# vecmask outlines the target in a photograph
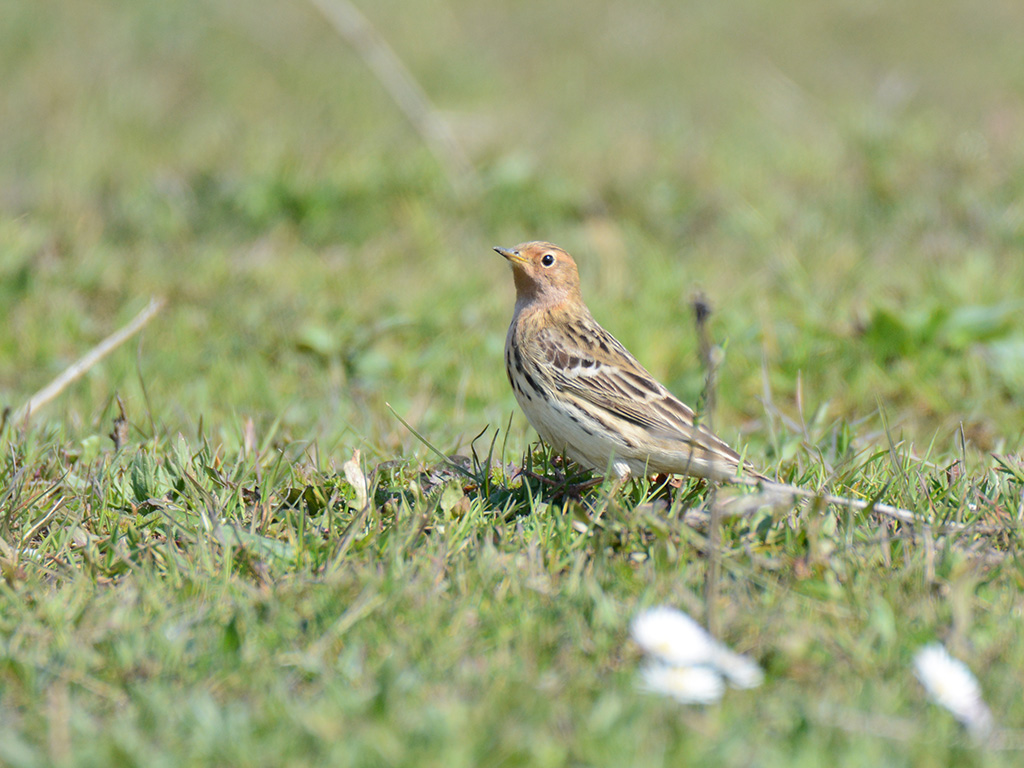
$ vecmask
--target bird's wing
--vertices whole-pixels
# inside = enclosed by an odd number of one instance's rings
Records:
[[[740,456],[724,442],[697,422],[694,411],[674,396],[662,385],[610,334],[591,320],[584,329],[571,324],[564,328],[550,326],[540,329],[526,346],[527,352],[559,390],[643,429],[655,440],[677,441],[709,452],[733,464],[740,462]]]

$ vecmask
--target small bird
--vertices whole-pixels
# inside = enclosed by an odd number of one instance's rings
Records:
[[[582,299],[577,266],[568,252],[548,242],[536,241],[494,250],[511,263],[517,297],[505,345],[505,366],[515,397],[529,422],[549,446],[585,467],[602,472],[609,470],[620,479],[654,473],[679,474],[717,480],[735,479],[764,480],[738,453],[696,420],[694,411],[674,396],[645,369],[628,350],[595,320]]]
[[[923,520],[910,511],[882,503],[817,492],[773,480],[758,472],[715,434],[696,421],[694,411],[671,394],[616,339],[595,321],[582,299],[576,263],[566,251],[548,242],[532,241],[507,249],[493,248],[512,265],[517,298],[505,345],[506,370],[516,398],[530,423],[547,444],[583,466],[602,472],[610,469],[619,480],[651,473],[678,474],[759,486],[762,496],[774,503],[814,499],[856,510],[871,510],[905,522],[918,523]]]

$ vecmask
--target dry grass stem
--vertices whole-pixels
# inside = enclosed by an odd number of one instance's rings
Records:
[[[72,383],[81,377],[111,352],[137,333],[161,310],[165,303],[164,298],[153,298],[146,307],[126,325],[103,340],[82,357],[67,368],[44,388],[31,397],[14,414],[12,422],[17,423],[25,420],[55,398]]]
[[[438,114],[425,93],[398,56],[361,12],[348,0],[310,0],[365,62],[446,170],[453,188],[462,195],[478,187],[479,183],[474,169],[446,123]]]
[[[705,587],[706,619],[708,629],[711,634],[716,636],[720,634],[717,606],[719,599],[719,594],[722,507],[716,499],[716,483],[711,483],[708,499],[710,513],[708,537],[708,563]],[[700,347],[702,361],[706,371],[703,418],[705,425],[713,432],[713,411],[715,400],[715,385],[716,365],[708,327],[708,323],[712,310],[710,303],[702,293],[697,293],[692,299],[691,304],[694,312]]]

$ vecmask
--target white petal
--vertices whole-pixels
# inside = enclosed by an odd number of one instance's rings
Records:
[[[640,613],[634,620],[632,626],[632,636],[641,648],[666,663],[677,666],[709,666],[727,678],[737,688],[751,688],[760,685],[763,679],[763,672],[755,662],[747,657],[737,654],[716,640],[691,617],[675,608],[660,606]]]
[[[914,657],[914,664],[916,675],[934,701],[949,710],[965,727],[976,733],[985,733],[992,728],[992,715],[983,699],[978,682],[965,664],[949,655],[941,644],[931,644],[920,649]]]
[[[678,666],[693,666],[710,664],[716,652],[716,641],[698,623],[685,613],[673,608],[662,606],[643,611],[634,619],[631,629],[633,638],[643,650],[670,664]]]
[[[646,690],[670,696],[685,704],[708,704],[716,702],[722,697],[724,690],[724,681],[712,668],[701,666],[679,667],[656,662],[647,665],[641,671],[642,687]]]
[[[733,687],[747,689],[757,687],[763,682],[764,673],[757,663],[748,657],[733,652],[722,646],[713,663],[714,667],[729,680]]]

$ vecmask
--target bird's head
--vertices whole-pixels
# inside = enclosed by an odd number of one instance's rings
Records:
[[[564,250],[548,242],[534,241],[520,244],[511,249],[495,247],[494,250],[508,260],[512,267],[517,294],[517,303],[538,301],[547,304],[559,304],[566,300],[581,300],[578,270],[573,258]]]

